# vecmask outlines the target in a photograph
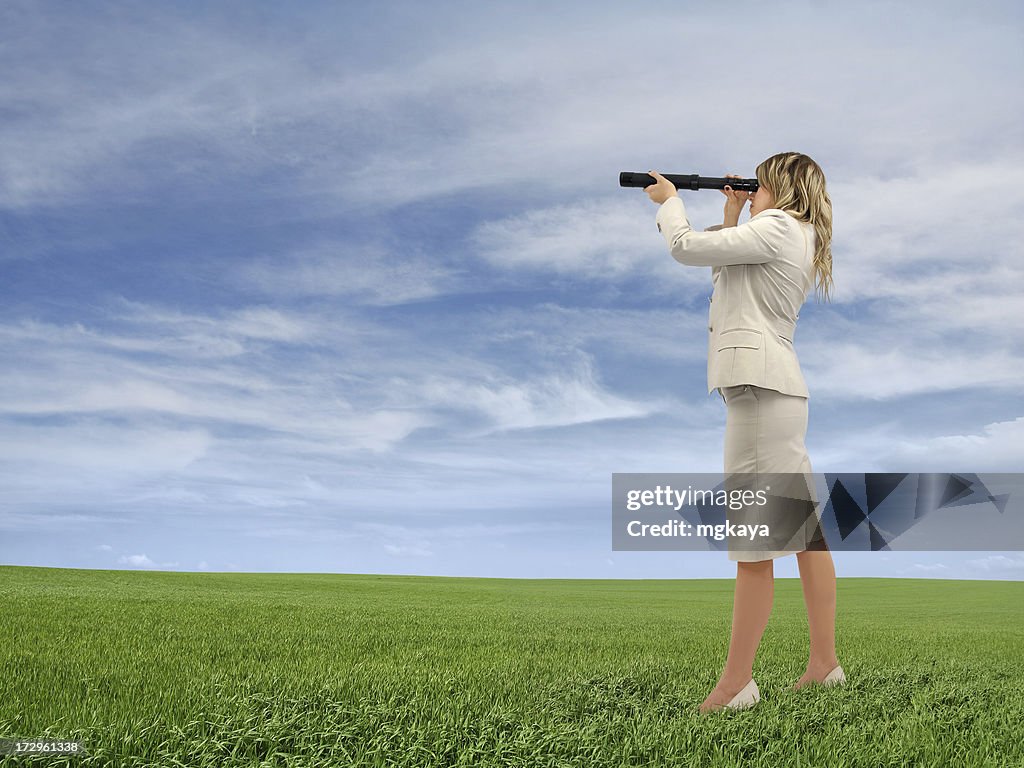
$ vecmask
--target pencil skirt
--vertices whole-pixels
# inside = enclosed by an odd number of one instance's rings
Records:
[[[767,505],[748,504],[728,512],[728,521],[740,524],[769,526],[770,536],[759,538],[756,548],[743,549],[743,542],[739,537],[729,536],[729,559],[739,562],[763,561],[811,549],[826,549],[820,523],[820,516],[810,460],[805,445],[808,417],[808,399],[753,385],[737,385],[718,389],[727,409],[724,445],[724,470],[727,486],[738,483],[753,490],[770,486]]]

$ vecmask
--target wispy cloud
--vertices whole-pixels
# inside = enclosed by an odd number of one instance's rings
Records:
[[[302,250],[252,259],[225,272],[225,281],[246,289],[254,289],[278,299],[293,300],[311,296],[343,297],[351,303],[378,306],[394,305],[473,290],[466,278],[455,270],[434,262],[427,256],[406,253],[396,260],[380,243],[361,249],[348,247],[342,237],[333,242],[324,242]]]
[[[967,561],[967,566],[983,573],[998,576],[1024,578],[1024,555],[1019,554],[1012,556],[1001,554],[994,554]]]
[[[942,563],[914,563],[912,566],[901,571],[904,574],[912,576],[928,576],[936,574],[942,574],[947,573],[949,569],[947,565]]]

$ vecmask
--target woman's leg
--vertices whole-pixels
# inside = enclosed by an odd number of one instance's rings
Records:
[[[831,552],[827,550],[809,551],[797,553],[797,559],[808,617],[810,640],[809,659],[805,673],[793,687],[797,689],[811,682],[821,682],[828,673],[838,665],[835,646],[836,576]]]
[[[774,574],[773,561],[769,559],[756,562],[737,562],[737,574],[734,594],[733,617],[729,650],[726,664],[715,687],[700,706],[701,713],[723,706],[751,679],[753,659],[770,614],[774,589]],[[727,409],[726,428],[724,442],[724,466],[726,474],[757,471],[757,441],[759,421],[758,401],[751,387],[742,384],[720,390]]]
[[[732,628],[728,655],[725,667],[715,688],[700,706],[702,712],[722,706],[734,697],[751,679],[753,661],[771,613],[774,593],[774,560],[769,559],[756,562],[738,562],[734,599]]]

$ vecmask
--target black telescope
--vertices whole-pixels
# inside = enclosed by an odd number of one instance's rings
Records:
[[[695,174],[691,175],[683,174],[660,174],[670,182],[678,189],[694,190],[705,189],[717,189],[722,190],[727,184],[735,191],[741,191],[756,192],[759,186],[757,179],[746,179],[711,177],[705,177]],[[643,188],[656,183],[656,179],[647,173],[633,172],[620,172],[620,186]]]

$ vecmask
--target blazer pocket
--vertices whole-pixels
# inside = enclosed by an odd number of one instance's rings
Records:
[[[718,341],[718,352],[726,349],[739,347],[755,349],[760,349],[762,342],[762,336],[761,331],[750,329],[729,329],[721,332]]]

